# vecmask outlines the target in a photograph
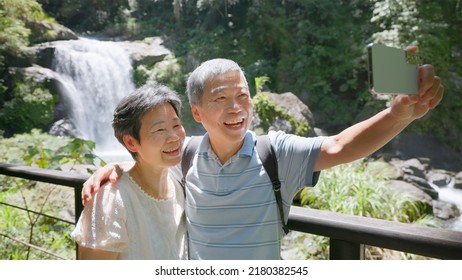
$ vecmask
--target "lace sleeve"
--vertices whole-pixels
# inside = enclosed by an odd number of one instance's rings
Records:
[[[93,199],[84,209],[80,217],[75,229],[70,236],[81,246],[115,252],[121,252],[126,250],[128,239],[126,224],[126,211],[124,206],[124,202],[122,198],[118,187],[108,183],[95,194]]]

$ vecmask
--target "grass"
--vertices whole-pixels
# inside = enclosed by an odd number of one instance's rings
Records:
[[[73,213],[66,213],[65,209],[73,209],[73,190],[65,187],[46,184],[29,182],[24,180],[8,178],[1,183],[16,181],[17,187],[12,187],[7,190],[3,189],[0,193],[0,201],[17,206],[0,205],[0,259],[19,260],[75,259],[75,247],[74,243],[70,238],[70,233],[73,229],[75,225],[34,213],[36,212],[66,220],[73,221]],[[31,211],[22,210],[15,207],[20,207]],[[25,246],[30,243],[32,246]]]

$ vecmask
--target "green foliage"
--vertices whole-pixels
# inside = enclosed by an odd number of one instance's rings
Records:
[[[257,92],[252,100],[254,109],[257,113],[261,121],[261,126],[264,131],[268,131],[270,125],[277,119],[284,119],[289,121],[294,128],[294,133],[297,135],[306,135],[310,128],[308,122],[305,120],[301,121],[297,121],[294,117],[289,115],[286,111],[275,103],[270,100],[269,97],[262,92],[261,91],[265,83],[269,81],[268,77],[263,76],[255,78],[256,88]]]
[[[425,206],[400,193],[391,190],[384,185],[391,171],[387,164],[378,162],[368,164],[367,162],[357,161],[352,163],[340,165],[324,171],[316,187],[303,189],[301,196],[301,204],[306,205],[312,208],[381,219],[410,223],[416,222],[420,219],[426,217],[428,210]]]
[[[433,1],[427,0],[421,1],[393,0],[395,1],[375,1],[375,7],[372,22],[380,26],[381,30],[373,35],[375,42],[382,42],[392,46],[403,47],[414,45],[418,46],[423,62],[432,64],[436,70],[436,74],[442,77],[445,88],[445,96],[439,107],[425,118],[411,125],[410,129],[419,132],[430,132],[447,144],[458,151],[462,151],[462,124],[459,120],[462,116],[462,100],[458,97],[461,90],[460,83],[462,59],[460,52],[462,44],[459,34],[462,27],[462,10],[458,0]]]
[[[355,2],[355,6],[344,2],[340,4],[330,1],[299,1],[296,6],[297,12],[293,17],[293,25],[289,30],[294,30],[291,34],[292,42],[284,52],[284,56],[278,63],[278,90],[289,90],[293,92],[306,92],[310,108],[315,111],[330,118],[327,126],[343,126],[351,123],[359,108],[355,102],[355,98],[364,85],[361,75],[365,69],[364,65],[363,52],[369,31],[372,27],[364,24],[367,19],[370,7],[364,3]]]
[[[26,165],[26,161],[24,159],[24,155],[28,154],[29,147],[40,146],[48,148],[46,149],[56,150],[65,145],[69,142],[69,138],[65,137],[58,137],[52,136],[37,129],[33,129],[29,133],[21,134],[17,134],[12,137],[8,138],[0,138],[0,162],[5,162],[20,165]]]
[[[133,1],[119,0],[100,0],[96,1],[92,0],[81,0],[77,1],[73,0],[64,0],[60,1],[50,0],[37,0],[49,14],[66,26],[83,33],[91,33],[107,29],[109,30],[125,19],[130,7],[128,3]]]
[[[267,96],[262,93],[257,93],[252,100],[253,102],[253,108],[260,118],[262,122],[262,126],[265,131],[267,131],[271,123],[274,119],[278,117],[282,117],[284,113],[282,109],[273,102]]]
[[[10,133],[27,131],[34,127],[40,127],[48,123],[53,113],[51,101],[51,95],[47,91],[40,89],[40,85],[31,81],[21,81],[19,85],[14,84],[7,67],[22,65],[29,62],[25,59],[30,42],[40,34],[45,35],[49,35],[50,30],[46,30],[43,26],[49,23],[55,23],[54,19],[48,17],[37,2],[33,0],[2,0],[0,3],[0,120],[0,130]],[[30,117],[23,115],[26,112],[30,113]],[[16,109],[18,114],[16,117]]]
[[[74,227],[72,224],[57,220],[31,212],[24,211],[20,209],[5,205],[0,205],[0,244],[0,259],[22,260],[37,259],[43,260],[60,258],[71,259],[75,259],[75,246],[68,236]],[[3,179],[3,175],[0,181],[9,183],[11,187],[0,191],[0,201],[28,210],[58,217],[61,210],[69,207],[69,202],[73,202],[73,191],[68,188],[34,183],[18,179]],[[24,245],[25,242],[42,248],[42,251]],[[19,244],[18,240],[24,242]],[[42,252],[44,251],[49,252],[50,254]]]
[[[404,0],[382,1],[340,1],[299,0],[282,2],[266,1],[189,1],[183,8],[183,24],[186,28],[182,43],[180,44],[181,54],[191,56],[200,61],[216,57],[227,57],[235,60],[245,68],[248,80],[264,75],[269,76],[272,82],[270,90],[274,92],[291,91],[300,97],[323,122],[318,124],[328,131],[337,131],[359,120],[357,116],[365,116],[364,106],[380,110],[387,105],[372,99],[367,89],[365,47],[367,43],[373,41],[399,47],[418,45],[424,62],[433,64],[443,80],[447,93],[440,107],[427,117],[413,124],[409,129],[434,133],[454,147],[462,149],[461,124],[455,122],[460,119],[462,101],[458,98],[460,73],[462,43],[459,34],[462,27],[461,10],[457,0],[433,1],[410,1]],[[266,63],[264,68],[254,67],[260,62]],[[453,78],[449,72],[457,73]]]
[[[69,236],[74,227],[72,224],[4,205],[0,205],[0,259],[51,259],[62,258],[71,259],[75,258],[75,245]],[[0,139],[0,162],[4,162],[22,165],[35,166],[48,169],[65,169],[70,172],[79,165],[95,165],[94,147],[96,143],[76,138],[55,137],[33,128],[30,134],[18,134],[13,137]],[[60,218],[66,209],[72,212],[71,217],[66,218],[73,223],[73,216],[74,193],[71,188],[46,184],[5,176],[0,176],[0,201],[33,211]],[[12,238],[41,247],[51,255],[14,242]],[[90,174],[93,170],[86,169]]]
[[[292,231],[285,237],[283,245],[285,249],[282,253],[282,258],[290,260],[290,259],[323,260],[329,260],[329,238],[324,236],[317,235],[300,232]],[[289,252],[289,255],[286,253]]]
[[[1,17],[0,24],[3,31],[3,35],[0,31],[0,38],[4,39],[6,43],[5,48],[16,54],[22,51],[24,47],[28,46],[31,39],[33,42],[37,35],[41,34],[50,37],[55,34],[51,34],[52,30],[44,30],[45,24],[55,23],[55,20],[46,15],[41,6],[34,0],[2,0],[0,3],[0,13]],[[16,46],[20,48],[11,48],[11,46]]]
[[[216,57],[227,57],[235,60],[245,68],[248,80],[264,75],[272,79],[271,92],[292,92],[297,95],[303,96],[303,100],[313,109],[329,117],[329,124],[333,127],[343,126],[351,122],[362,104],[356,102],[355,97],[358,92],[365,91],[365,81],[363,53],[365,44],[373,29],[368,23],[371,4],[363,1],[354,1],[354,3],[321,1],[286,1],[282,2],[266,1],[233,1],[233,6],[227,1],[209,1],[201,2],[201,10],[192,13],[185,10],[198,8],[189,4],[184,8],[186,15],[192,14],[203,19],[199,21],[187,16],[183,19],[184,25],[192,28],[186,28],[185,45],[185,54],[192,55],[200,61]]]
[[[260,77],[256,77],[255,79],[255,83],[256,95],[261,94],[266,83],[270,81],[270,78],[266,76],[262,76]]]
[[[52,136],[37,129],[32,129],[29,133],[21,134],[17,134],[9,138],[0,138],[0,162],[5,162],[19,165],[36,166],[43,168],[60,170],[63,165],[71,166],[88,164],[95,165],[96,157],[93,152],[95,147],[94,142],[77,138],[61,137]],[[105,165],[104,161],[100,161],[100,165]]]
[[[18,52],[22,51],[24,47],[29,44],[28,37],[30,33],[30,30],[26,28],[24,22],[17,18],[11,15],[5,11],[3,6],[0,6],[0,54],[13,56],[18,55]]]
[[[0,97],[8,88],[4,85],[8,64],[17,57],[22,57],[24,53],[25,47],[29,45],[28,37],[30,34],[30,30],[26,27],[25,22],[18,18],[19,15],[15,13],[15,7],[19,6],[20,1],[17,3],[11,0],[1,0],[0,3]],[[2,103],[2,99],[0,99],[0,106]]]
[[[73,165],[90,164],[94,164],[96,156],[92,152],[95,146],[94,142],[77,138],[73,138],[66,145],[54,150],[47,148],[40,144],[33,146],[28,146],[27,153],[23,157],[23,158],[28,166],[34,165],[41,168],[54,169],[61,169],[61,166],[67,164]]]
[[[437,72],[442,78],[448,93],[437,111],[410,128],[419,131],[431,131],[442,138],[449,134],[448,143],[461,147],[459,123],[461,100],[451,93],[459,90],[450,72],[460,73],[460,52],[462,41],[456,34],[462,28],[461,11],[458,0],[430,1],[403,0],[383,1],[343,1],[337,2],[316,0],[272,1],[209,0],[184,1],[150,0],[124,1],[95,1],[90,0],[64,1],[39,0],[46,11],[67,26],[82,32],[96,32],[104,30],[113,35],[110,29],[116,29],[128,36],[150,36],[167,34],[175,38],[175,58],[188,57],[187,66],[192,67],[204,60],[216,57],[228,57],[240,63],[246,71],[249,80],[264,74],[271,79],[270,90],[274,92],[290,91],[300,96],[312,111],[328,121],[318,124],[328,131],[335,131],[355,122],[363,107],[371,102],[368,97],[365,68],[365,46],[367,42],[374,41],[402,47],[413,44],[418,45],[424,60],[436,66]],[[17,50],[14,46],[27,45],[27,27],[21,19],[28,22],[41,16],[36,2],[31,0],[14,1],[5,0],[1,12],[9,14],[2,18],[4,27],[0,32],[1,36],[10,38],[2,47]],[[139,82],[148,81],[153,69],[139,69],[134,73]],[[160,74],[158,78],[172,82],[165,76],[170,70]],[[181,83],[175,71],[173,85]],[[12,14],[26,14],[21,18]],[[450,128],[447,123],[456,126]]]
[[[185,87],[187,78],[186,74],[183,72],[184,66],[183,59],[176,58],[174,55],[169,55],[162,60],[151,67],[144,65],[139,65],[134,72],[134,79],[137,86],[148,84],[163,84],[168,86],[178,92],[182,96],[183,108],[181,117],[184,128],[193,128],[198,125],[195,121],[192,116],[191,110],[189,109],[187,97],[185,93],[186,91]]]
[[[22,80],[15,83],[9,74],[8,67],[20,64],[26,53],[30,38],[38,33],[37,23],[54,22],[54,20],[48,17],[43,11],[38,3],[32,0],[2,0],[0,3],[0,131],[5,132],[7,136],[15,133],[28,131],[32,128],[37,127],[43,127],[49,124],[53,116],[54,99],[48,90],[44,89],[41,84],[30,79]]]
[[[43,88],[40,84],[30,79],[22,83],[17,83],[13,91],[11,99],[4,102],[3,108],[0,108],[0,114],[1,118],[0,125],[0,129],[7,130],[10,134],[14,133],[30,131],[33,128],[46,126],[52,121],[55,101],[52,94],[48,90]]]
[[[185,91],[186,78],[182,71],[181,63],[177,58],[172,55],[169,55],[162,60],[151,67],[147,67],[146,65],[141,65],[136,68],[134,73],[136,86],[140,86],[146,84],[157,84],[157,83],[166,85],[180,93]]]
[[[445,87],[445,97],[437,109],[432,112],[430,116],[414,125],[414,129],[418,131],[430,131],[440,139],[456,150],[462,151],[462,123],[459,121],[462,117],[462,101],[459,94],[462,90],[461,83],[462,56],[459,54],[462,47],[462,41],[459,36],[453,36],[460,31],[462,27],[462,12],[459,1],[437,1],[439,2],[424,1],[425,5],[418,5],[420,17],[427,19],[421,25],[419,37],[419,46],[421,54],[425,63],[430,63],[435,66],[436,73],[443,78],[443,84]]]
[[[413,44],[418,46],[424,61],[432,63],[443,80],[447,94],[439,109],[409,128],[418,131],[430,131],[454,146],[462,148],[460,122],[462,102],[456,93],[460,91],[459,82],[461,60],[462,39],[457,35],[462,27],[460,3],[456,0],[432,1],[401,0],[339,1],[303,0],[287,1],[197,0],[181,1],[153,0],[119,1],[68,0],[64,1],[39,0],[46,11],[70,28],[83,32],[96,32],[105,31],[109,35],[122,35],[126,37],[138,37],[158,35],[168,35],[172,40],[176,59],[186,58],[184,64],[190,70],[204,60],[217,57],[225,57],[233,59],[243,66],[249,81],[264,74],[272,80],[267,90],[274,92],[292,92],[300,97],[319,118],[318,124],[328,131],[334,132],[357,121],[359,116],[364,115],[363,109],[366,105],[381,109],[386,105],[370,98],[366,85],[365,44],[372,41],[403,47]],[[27,28],[18,16],[14,17],[10,11],[20,11],[16,7],[27,6],[25,20],[40,14],[31,0],[5,1],[15,5],[1,12],[10,14],[2,21],[11,28],[0,29],[0,37],[9,37],[8,44],[0,46],[6,48],[29,44],[26,39]],[[153,74],[153,69],[140,67],[134,72],[138,83],[159,79],[180,89],[184,79],[175,69],[169,69]]]
[[[14,16],[23,20],[24,21],[37,21],[46,18],[45,13],[44,13],[40,4],[33,0],[2,0],[0,4],[1,9],[5,11],[8,16]]]

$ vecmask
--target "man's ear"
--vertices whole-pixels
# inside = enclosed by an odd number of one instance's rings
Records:
[[[197,105],[192,103],[191,108],[192,115],[196,122],[201,123],[200,111]]]
[[[125,146],[129,151],[137,153],[137,148],[139,145],[138,141],[132,136],[130,135],[124,135],[122,140],[123,140]]]

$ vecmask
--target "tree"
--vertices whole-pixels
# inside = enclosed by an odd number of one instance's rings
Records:
[[[89,32],[89,33],[102,31],[103,30],[114,26],[119,23],[124,23],[125,13],[129,13],[130,9],[130,5],[128,0],[64,0],[60,1],[50,0],[37,0],[51,16],[66,26],[74,30],[82,33]]]

